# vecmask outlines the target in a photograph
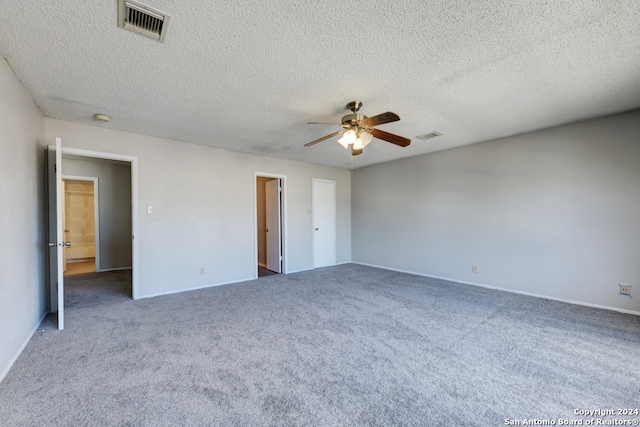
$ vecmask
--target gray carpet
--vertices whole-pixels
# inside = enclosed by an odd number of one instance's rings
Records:
[[[35,335],[0,386],[0,426],[156,426],[366,425],[377,426],[412,425],[505,426],[505,419],[630,419],[639,417],[580,417],[573,409],[636,408],[640,405],[640,317],[621,314],[356,265],[344,265],[301,273],[271,276],[248,282],[135,301],[129,299],[129,272],[85,274],[68,280],[65,332],[56,331],[51,325]]]
[[[279,274],[266,268],[259,266],[258,267],[258,277],[265,277],[267,276]]]

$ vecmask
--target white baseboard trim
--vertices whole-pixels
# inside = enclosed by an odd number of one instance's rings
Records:
[[[288,271],[287,274],[298,273],[300,272],[311,271],[315,269],[314,267],[312,267],[308,268],[300,269],[292,271]],[[354,263],[351,261],[343,261],[345,262],[340,262],[335,264],[331,266],[326,266],[329,267],[330,267],[348,264]],[[319,267],[322,268],[327,268],[325,267]]]
[[[590,303],[581,301],[559,298],[546,295],[504,288],[473,282],[463,281],[451,278],[432,275],[411,271],[382,266],[355,261],[351,263],[392,271],[393,271],[437,279],[449,281],[457,283],[475,286],[529,296],[555,301],[601,309],[639,316],[640,316],[640,311],[637,311],[614,307]]]
[[[313,268],[303,268],[305,269],[300,269],[291,271],[287,271],[285,274],[291,274],[298,273],[302,272],[309,271],[313,270]]]
[[[100,269],[96,271],[99,272],[104,272],[113,271],[126,270],[130,270],[133,268],[131,267],[120,267],[118,268],[112,268]]]
[[[218,283],[211,284],[189,288],[182,289],[169,291],[146,295],[141,295],[136,299],[142,299],[151,298],[159,296],[175,294],[203,289],[214,287],[240,283],[242,282],[252,281],[256,279],[252,277],[233,281]]]
[[[27,345],[42,322],[48,313],[45,310],[45,312],[35,326],[9,363],[8,365],[0,375],[0,383],[2,382]]]

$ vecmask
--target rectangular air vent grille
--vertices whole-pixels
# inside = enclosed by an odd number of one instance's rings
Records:
[[[167,14],[151,7],[129,0],[118,0],[118,22],[120,27],[155,39],[163,43],[165,38],[170,16]]]
[[[429,133],[417,136],[417,138],[424,140],[430,139],[441,135],[443,134],[437,131],[434,131]]]

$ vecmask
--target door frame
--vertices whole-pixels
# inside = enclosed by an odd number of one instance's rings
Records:
[[[62,180],[92,181],[94,186],[94,223],[95,231],[94,229],[95,241],[95,264],[96,272],[100,272],[100,254],[99,221],[100,217],[99,210],[99,189],[98,184],[99,180],[98,177],[75,176],[73,175],[63,175]],[[66,203],[66,200],[62,203]]]
[[[333,185],[334,205],[334,209],[332,213],[333,217],[334,230],[333,265],[337,265],[337,186],[336,181],[316,178],[312,178],[312,189],[311,194],[312,208],[311,210],[312,214],[311,223],[312,225],[310,230],[312,239],[312,257],[313,269],[318,268],[316,265],[316,234],[314,229],[316,226],[316,217],[315,194],[315,183],[327,183]]]
[[[282,205],[281,201],[282,197],[282,191],[281,180],[277,178],[273,179],[268,179],[263,177],[259,177],[255,180],[258,182],[260,178],[265,179],[264,185],[265,207],[264,214],[266,235],[265,238],[265,246],[266,268],[281,275],[283,258],[282,247],[282,234],[281,230],[282,226]],[[275,236],[273,232],[278,232]]]
[[[257,213],[257,178],[260,177],[281,179],[281,212],[280,216],[281,228],[282,264],[282,274],[288,274],[288,255],[286,239],[287,233],[287,222],[286,218],[287,206],[287,176],[285,175],[254,171],[253,177],[254,197],[253,210],[254,222],[253,226],[254,242],[254,279],[258,279],[258,243],[257,228],[258,224]]]
[[[139,204],[138,185],[138,158],[134,156],[72,148],[63,146],[61,150],[61,155],[69,155],[83,157],[121,161],[130,163],[131,171],[131,198],[132,254],[132,299],[135,300],[139,298],[139,228],[138,208]]]

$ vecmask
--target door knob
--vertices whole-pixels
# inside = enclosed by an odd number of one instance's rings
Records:
[[[263,231],[268,232],[269,230],[265,228],[265,230]]]
[[[67,241],[62,243],[64,244],[62,245],[67,246],[71,246],[71,242],[69,241]]]

